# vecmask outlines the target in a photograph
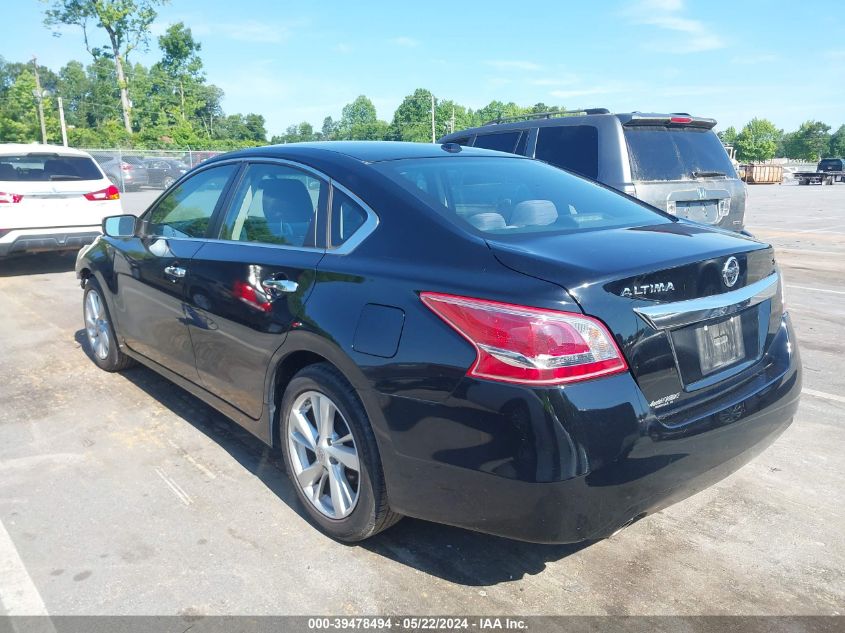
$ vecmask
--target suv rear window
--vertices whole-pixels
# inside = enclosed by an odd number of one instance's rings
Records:
[[[101,180],[103,176],[93,160],[84,156],[71,156],[55,154],[29,154],[25,155],[0,155],[0,181],[12,181],[37,182],[56,181]]]
[[[819,162],[817,169],[819,171],[843,171],[843,159],[824,159]]]
[[[598,171],[598,134],[595,126],[579,125],[539,127],[535,158],[593,179],[597,179]]]
[[[478,135],[475,142],[474,147],[513,153],[521,132],[519,131],[505,132],[483,135]]]
[[[451,157],[387,161],[375,165],[376,169],[442,215],[468,229],[498,236],[545,233],[571,233],[581,230],[664,224],[672,220],[645,205],[629,199],[614,191],[538,161],[515,158],[475,157]]]
[[[673,128],[662,126],[626,126],[624,132],[628,147],[633,179],[639,181],[684,180],[697,178],[696,174],[703,176],[724,176],[736,179],[735,171],[724,147],[716,135],[712,130],[691,127]]]

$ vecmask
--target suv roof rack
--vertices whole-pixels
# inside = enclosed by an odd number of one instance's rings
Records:
[[[483,123],[483,125],[499,124],[509,122],[525,120],[542,119],[549,119],[558,116],[563,116],[577,114],[595,115],[598,114],[611,114],[607,108],[585,108],[587,109],[566,110],[552,111],[504,117],[500,117]]]

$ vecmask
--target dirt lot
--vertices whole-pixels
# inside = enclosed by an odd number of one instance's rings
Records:
[[[768,451],[724,482],[682,503],[647,518],[607,540],[586,546],[529,545],[409,519],[360,547],[340,545],[321,535],[305,522],[278,456],[196,399],[144,368],[113,376],[97,370],[84,353],[80,293],[69,258],[43,256],[0,262],[0,613],[101,614],[352,614],[360,613],[651,614],[836,614],[845,606],[845,388],[845,221],[845,184],[832,187],[752,186],[747,228],[777,245],[786,281],[787,302],[794,319],[805,364],[805,392],[796,422]],[[126,208],[138,212],[157,192],[126,194]]]

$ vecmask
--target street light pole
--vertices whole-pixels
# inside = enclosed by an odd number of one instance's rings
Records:
[[[63,101],[62,97],[58,97],[58,106],[62,138],[63,146],[68,147],[67,130],[66,125],[63,105]]]
[[[32,61],[33,61],[36,86],[36,98],[41,131],[42,143],[47,144],[47,136],[43,105],[43,97],[44,95],[41,86],[36,57],[34,56]]]

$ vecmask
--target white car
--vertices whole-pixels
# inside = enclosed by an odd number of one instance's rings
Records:
[[[63,146],[35,144],[0,144],[0,258],[17,253],[43,251],[76,250],[91,242],[100,234],[103,217],[122,213],[119,191],[88,153]]]

